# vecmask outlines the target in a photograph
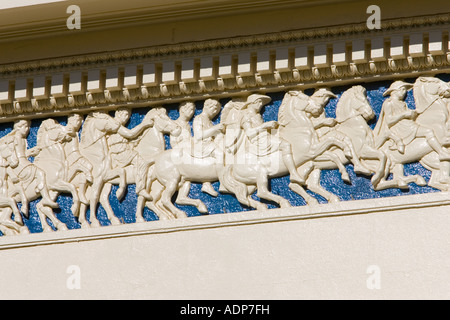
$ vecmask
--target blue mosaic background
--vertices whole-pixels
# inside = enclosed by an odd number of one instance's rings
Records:
[[[374,191],[369,177],[357,175],[353,172],[353,167],[350,163],[347,167],[352,183],[348,185],[342,181],[338,170],[322,170],[321,185],[327,190],[337,195],[343,201],[435,192],[440,191],[429,187],[421,187],[411,183],[409,190],[391,189],[379,191]],[[221,194],[215,198],[201,191],[201,184],[193,183],[189,197],[200,199],[205,203],[210,214],[218,214],[230,212],[237,212],[253,210],[240,204],[233,195]],[[137,199],[135,191],[135,185],[129,185],[127,194],[120,203],[114,195],[118,187],[114,185],[109,199],[116,216],[125,223],[134,223]],[[377,117],[368,124],[374,128],[384,100],[383,93],[390,85],[392,81],[368,83],[363,86],[367,89],[368,99]],[[301,206],[306,205],[305,200],[288,188],[289,177],[271,179],[271,189],[273,193],[280,195],[289,200],[293,206]],[[55,210],[56,215],[62,222],[66,223],[69,229],[76,229],[81,227],[77,220],[72,214],[70,210],[72,199],[70,195],[61,194],[57,200],[60,208]],[[278,110],[285,92],[269,94],[273,101],[262,110],[264,121],[277,120]],[[30,202],[30,213],[29,218],[23,217],[24,223],[32,233],[42,232],[42,226],[36,210],[37,201]],[[332,91],[339,97],[331,100],[325,109],[327,117],[335,117],[335,110],[337,102],[342,93],[352,86],[332,87]],[[421,174],[428,182],[431,173],[418,163],[405,165],[405,175]],[[36,136],[41,120],[33,120],[28,138],[28,146],[32,149],[36,144]],[[139,124],[149,109],[137,109],[133,113],[128,125],[130,129]],[[202,215],[195,207],[175,205],[185,211],[189,217]],[[178,119],[178,104],[166,106],[170,117],[174,119]],[[109,225],[106,214],[103,208],[99,204],[98,217],[102,225]],[[12,123],[0,124],[0,136],[4,136],[12,130]],[[144,218],[148,221],[158,220],[157,215],[145,207]],[[412,90],[407,93],[406,101],[411,109],[415,108]],[[196,105],[195,115],[201,114],[203,101],[198,101]],[[318,199],[319,203],[326,203],[325,199],[314,193],[306,191]],[[445,81],[450,81],[450,75],[438,75],[437,77]],[[66,117],[55,118],[60,124],[66,125]],[[273,203],[262,200],[271,208],[278,207]],[[170,148],[169,136],[166,136],[166,147]],[[230,99],[223,99],[219,101],[224,105]],[[217,192],[219,185],[217,181],[213,186]],[[413,83],[416,79],[405,79],[405,81]],[[314,90],[305,90],[308,95],[312,94]],[[213,121],[219,124],[220,116]],[[260,200],[254,194],[255,199]],[[90,214],[88,209],[88,218]]]

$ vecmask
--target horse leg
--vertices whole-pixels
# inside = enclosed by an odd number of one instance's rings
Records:
[[[291,207],[289,201],[280,196],[276,195],[269,191],[268,186],[269,182],[266,171],[263,171],[258,175],[257,180],[257,196],[263,199],[264,199],[275,202],[282,208]]]
[[[439,182],[441,182],[443,184],[450,184],[450,162],[446,161],[440,161],[439,166],[440,179]]]
[[[72,195],[73,203],[72,208],[71,206],[71,211],[75,217],[79,215],[80,204],[80,200],[76,187],[72,184],[68,182],[62,181],[58,181],[58,182],[51,186],[50,196],[53,201],[56,201],[56,199],[59,193],[69,193]],[[53,191],[57,191],[56,193]]]
[[[119,178],[119,187],[117,191],[116,192],[116,197],[117,197],[119,201],[123,198],[127,189],[126,176],[126,170],[122,168],[115,168],[115,169],[107,171],[103,177],[103,182],[107,182],[116,178]]]
[[[294,183],[290,183],[289,186],[290,189],[299,195],[305,200],[308,205],[315,205],[319,203],[313,196],[309,195],[306,191],[301,185]]]
[[[113,185],[109,183],[105,183],[100,194],[100,199],[99,201],[102,206],[106,212],[107,216],[110,221],[112,225],[120,225],[121,223],[119,219],[115,216],[109,202],[109,195],[111,191],[112,186]]]
[[[348,183],[351,183],[351,181],[347,171],[345,167],[337,155],[333,154],[334,153],[328,151],[324,153],[323,156],[318,158],[319,161],[319,159],[322,160],[324,156],[325,157],[328,157],[330,161],[331,161],[336,164],[336,165],[338,169],[341,174],[341,178],[344,179],[342,180]]]
[[[22,225],[19,224],[14,221],[12,221],[11,217],[10,219],[12,211],[10,209],[6,209],[6,210],[2,208],[0,213],[0,231],[2,231],[4,235],[11,235],[24,234],[26,229],[27,232],[29,230],[28,229]]]
[[[269,207],[265,204],[255,200],[249,195],[247,198],[249,203],[251,207],[256,209],[259,210],[267,210],[268,208]]]
[[[393,180],[400,181],[407,185],[414,182],[420,186],[424,186],[427,184],[425,180],[422,176],[418,175],[405,176],[404,173],[404,166],[401,164],[396,164],[395,166],[394,164],[393,175]]]
[[[366,159],[370,159],[379,160],[379,164],[377,169],[371,180],[373,186],[376,191],[378,186],[382,180],[385,182],[389,174],[390,161],[384,152],[365,145],[361,150],[360,153],[361,158]]]
[[[46,218],[49,218],[54,225],[57,230],[59,231],[63,231],[68,230],[66,225],[57,219],[53,212],[52,208],[45,206],[39,202],[36,206],[37,211],[43,227],[44,232],[49,232],[53,231],[53,230],[47,222]]]
[[[153,186],[151,192],[153,193],[151,193],[153,200],[151,201],[146,201],[145,206],[157,215],[160,221],[161,220],[176,219],[176,218],[169,210],[165,209],[163,205],[160,204],[161,195],[164,190],[164,186],[155,179],[153,179],[150,184],[150,186]],[[154,183],[156,180],[156,184]]]
[[[347,146],[341,141],[335,138],[330,137],[332,138],[328,138],[325,140],[320,142],[314,149],[312,154],[311,159],[314,159],[319,156],[323,154],[327,151],[333,146],[337,147],[343,151],[347,149]]]
[[[175,202],[176,203],[180,205],[187,205],[194,206],[202,213],[207,213],[208,211],[205,204],[200,200],[198,199],[192,199],[188,197],[191,185],[191,181],[185,181],[182,185],[178,192],[178,195]]]
[[[101,177],[96,177],[95,179],[94,177],[94,182],[91,187],[90,192],[91,192],[90,199],[90,214],[91,226],[95,227],[99,227],[100,223],[96,216],[97,212],[97,208],[100,197],[101,190],[104,184],[104,183]]]
[[[187,217],[186,213],[181,210],[180,210],[173,204],[171,199],[177,190],[178,185],[179,183],[179,179],[175,180],[169,181],[165,184],[165,188],[161,196],[161,200],[160,200],[163,206],[168,210],[177,218],[183,218]]]
[[[448,191],[450,186],[447,184],[442,183],[441,180],[442,174],[440,170],[431,170],[431,175],[430,179],[428,183],[428,186],[435,188],[442,191]]]
[[[14,216],[14,219],[16,223],[23,225],[23,221],[19,210],[17,206],[17,203],[13,197],[9,198],[5,197],[0,197],[0,207],[3,212],[6,208],[10,208],[7,210],[11,213],[9,215],[10,217],[13,212]]]
[[[86,204],[82,203],[80,205],[78,220],[81,225],[81,228],[89,228],[90,226],[90,225],[86,218],[86,212],[88,207]]]
[[[321,187],[320,182],[321,171],[320,169],[316,169],[314,170],[313,170],[308,178],[307,182],[307,186],[309,190],[318,194],[326,199],[329,203],[333,203],[338,202],[340,201],[339,197],[327,191],[323,188]]]

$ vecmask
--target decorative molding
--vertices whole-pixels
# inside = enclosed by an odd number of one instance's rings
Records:
[[[286,209],[273,209],[265,211],[257,211],[250,213],[232,213],[225,215],[213,215],[201,217],[194,217],[184,220],[156,221],[149,223],[140,223],[119,225],[93,229],[81,229],[65,231],[54,233],[44,233],[25,235],[18,237],[0,237],[0,250],[6,250],[48,245],[112,239],[145,235],[179,232],[208,229],[281,222],[322,218],[343,217],[351,215],[378,214],[390,214],[408,209],[421,209],[439,206],[450,206],[449,192],[429,194],[426,198],[421,195],[413,195],[389,198],[360,200],[322,205],[290,208]]]
[[[340,182],[353,183],[346,165],[352,165],[352,173],[365,176],[371,190],[409,189],[411,184],[445,192],[450,190],[450,153],[447,148],[450,144],[447,131],[450,84],[438,77],[418,77],[413,83],[395,80],[385,91],[374,90],[383,101],[377,117],[366,90],[362,85],[354,85],[340,93],[318,87],[312,95],[293,89],[282,92],[284,96],[271,106],[271,119],[263,119],[262,107],[272,102],[271,96],[260,93],[230,99],[223,107],[218,100],[210,98],[202,101],[201,112],[194,117],[196,107],[193,102],[180,103],[177,120],[170,117],[165,107],[152,107],[128,128],[132,113],[129,107],[113,108],[114,116],[103,110],[92,110],[85,119],[76,111],[72,111],[64,125],[52,118],[43,119],[32,131],[30,120],[16,119],[11,130],[3,130],[6,134],[0,138],[0,230],[5,236],[30,233],[24,218],[30,219],[30,203],[35,200],[33,215],[44,232],[68,230],[68,225],[55,215],[59,194],[69,194],[71,198],[70,219],[76,220],[76,228],[100,227],[99,204],[107,214],[106,224],[122,224],[110,203],[112,187],[116,185],[115,196],[121,202],[130,185],[134,185],[133,221],[144,222],[145,206],[162,221],[189,217],[187,211],[176,206],[193,206],[201,215],[210,213],[204,201],[190,197],[191,186],[195,183],[201,185],[201,191],[213,198],[229,193],[241,210],[248,208],[265,211],[269,206],[263,201],[274,203],[281,208],[289,208],[293,205],[287,198],[286,191],[296,194],[308,205],[316,205],[320,202],[305,190],[310,190],[332,204],[343,200],[337,192],[328,190],[321,184],[322,170],[336,171]],[[420,163],[425,171],[406,176],[404,165]],[[283,194],[270,190],[269,181],[282,177]],[[71,91],[82,91],[81,74],[73,73]],[[116,68],[106,74],[107,86],[117,87]],[[324,110],[333,98],[335,117],[327,117]],[[101,92],[96,80],[87,85]],[[377,124],[372,129],[368,124],[374,118]],[[406,100],[408,91],[412,89],[414,93]],[[164,136],[170,135],[170,148]],[[212,122],[220,114],[220,123]]]
[[[353,83],[364,79],[368,81],[375,79],[409,77],[447,72],[450,68],[449,37],[448,33],[450,22],[448,13],[437,16],[430,16],[384,21],[381,30],[371,31],[363,24],[294,31],[146,48],[132,49],[115,52],[20,63],[0,66],[0,120],[9,121],[22,117],[45,115],[52,113],[66,114],[74,109],[85,112],[95,108],[105,108],[130,104],[145,106],[175,102],[207,95],[216,97],[229,96],[263,89],[268,92],[285,88],[314,87],[318,84],[331,85],[339,83]]]

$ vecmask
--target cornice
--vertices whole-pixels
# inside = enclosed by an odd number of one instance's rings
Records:
[[[85,0],[53,4],[41,7],[47,11],[43,20],[31,17],[16,19],[11,23],[4,23],[0,28],[0,41],[15,40],[43,36],[52,36],[67,31],[64,23],[60,23],[67,18],[65,8],[70,4],[75,4],[83,7],[83,28],[89,31],[122,27],[125,22],[127,26],[136,25],[197,19],[205,17],[214,17],[235,14],[236,12],[243,13],[261,12],[271,10],[275,7],[279,9],[299,8],[311,6],[320,6],[335,3],[354,2],[359,0],[347,0],[343,1],[333,0],[252,0],[236,0],[182,1],[169,0],[165,1],[136,1],[132,0],[127,2],[110,0],[107,7]],[[30,8],[20,8],[15,11],[19,13]],[[0,19],[3,13],[0,12]]]
[[[84,65],[87,67],[97,64],[107,65],[152,58],[166,58],[170,56],[203,54],[220,51],[233,50],[237,51],[244,48],[261,46],[280,45],[298,41],[311,42],[322,40],[327,40],[338,37],[344,38],[350,36],[370,37],[377,35],[405,31],[409,33],[414,29],[419,29],[427,27],[440,27],[450,25],[450,13],[446,14],[396,19],[382,21],[382,26],[380,30],[369,30],[365,23],[352,24],[301,30],[295,30],[275,33],[246,36],[240,36],[231,38],[173,44],[142,48],[136,48],[116,51],[76,56],[29,61],[0,65],[0,75],[4,77],[16,73],[28,73],[39,72],[56,68],[67,68],[80,67]]]
[[[0,66],[0,76],[2,91],[0,95],[0,121],[11,121],[19,117],[35,117],[53,114],[66,114],[75,109],[82,112],[98,108],[112,108],[131,104],[135,107],[164,104],[212,96],[217,98],[228,97],[254,91],[276,91],[292,88],[307,88],[326,85],[348,84],[358,82],[432,75],[450,71],[449,34],[450,14],[397,19],[384,21],[381,30],[369,30],[365,24],[357,24],[273,33],[151,47],[130,49],[118,51],[24,62]],[[59,77],[63,89],[54,94],[49,84],[55,77]],[[90,72],[97,70],[96,87],[91,91],[88,86]],[[134,82],[130,85],[123,84],[125,68],[130,69]],[[410,45],[412,34],[419,38],[419,51],[413,53]],[[115,85],[108,87],[105,80],[111,70]],[[203,67],[208,68],[208,75],[204,76],[199,73]],[[430,47],[430,36],[439,49]],[[35,88],[40,81],[39,95],[35,96]],[[373,56],[375,48],[382,52],[380,56]],[[144,80],[143,75],[146,71],[152,80]],[[333,54],[341,50],[337,58]],[[219,66],[228,70],[223,73]],[[208,65],[204,66],[203,57]]]

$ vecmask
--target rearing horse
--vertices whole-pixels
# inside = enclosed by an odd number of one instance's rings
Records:
[[[159,107],[151,109],[145,116],[146,121],[153,122],[153,126],[145,130],[136,140],[131,142],[134,146],[134,148],[149,166],[146,185],[146,190],[154,189],[158,189],[157,183],[151,184],[151,177],[156,156],[165,149],[165,145],[164,134],[179,134],[180,128],[174,121],[170,119],[165,108]],[[100,199],[101,204],[110,217],[114,214],[109,202],[109,196],[111,189],[111,185],[120,184],[120,177],[106,182],[101,192]],[[136,222],[144,222],[143,213],[144,206],[146,205],[153,211],[158,210],[152,206],[153,202],[147,202],[143,196],[138,195],[136,211]],[[136,179],[133,165],[129,165],[124,168],[126,175],[126,184],[132,184],[136,183]]]
[[[90,203],[90,213],[91,225],[96,226],[101,226],[96,216],[97,210],[97,206],[99,202],[102,190],[106,182],[108,182],[116,178],[120,178],[119,187],[116,194],[118,199],[122,198],[126,189],[125,172],[123,168],[112,168],[111,161],[108,150],[105,128],[108,126],[107,122],[111,117],[104,112],[100,111],[96,111],[88,115],[85,120],[82,131],[80,141],[80,153],[92,164],[93,168],[92,172],[93,180],[89,193]],[[120,224],[120,220],[111,211],[107,210],[107,215],[112,224]],[[81,210],[79,218],[81,222],[86,220],[85,211]]]

